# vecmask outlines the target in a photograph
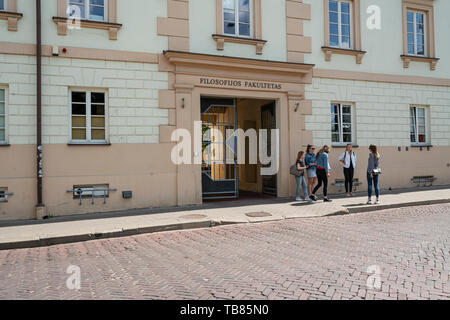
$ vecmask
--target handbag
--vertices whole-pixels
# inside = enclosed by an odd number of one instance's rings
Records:
[[[300,176],[304,175],[304,171],[303,170],[299,170],[297,169],[297,165],[295,164],[290,167],[290,174],[296,176],[296,177],[300,177]]]
[[[381,168],[379,167],[376,168],[372,170],[372,175],[377,176],[377,175],[381,175],[382,171],[381,173]]]

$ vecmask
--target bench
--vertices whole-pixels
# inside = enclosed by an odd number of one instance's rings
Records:
[[[422,185],[422,186],[426,187],[428,183],[428,186],[432,186],[434,181],[438,179],[433,176],[415,176],[410,180],[414,183],[419,187]]]
[[[345,188],[345,180],[343,179],[337,179],[331,184],[339,188],[338,191],[341,192],[342,192],[343,188]],[[358,180],[360,179],[354,179],[353,182],[353,192],[357,192],[357,187],[363,184],[364,183]]]

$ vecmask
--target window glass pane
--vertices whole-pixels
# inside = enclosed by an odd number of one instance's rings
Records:
[[[0,89],[0,102],[4,102],[5,100],[5,91],[4,89]]]
[[[330,28],[330,34],[333,35],[338,35],[338,24],[332,23],[331,22],[329,26]]]
[[[86,140],[86,130],[84,129],[72,129],[72,139],[75,140]]]
[[[415,134],[411,133],[410,138],[410,139],[412,143],[416,143],[416,141]]]
[[[4,102],[0,102],[0,115],[6,114],[5,113],[5,106]]]
[[[339,46],[339,43],[338,36],[332,35],[330,35],[330,45],[333,46]]]
[[[105,140],[105,130],[103,129],[93,129],[92,132],[92,140]]]
[[[0,10],[5,10],[4,0],[0,0]]]
[[[5,116],[0,116],[0,128],[5,128]]]
[[[235,23],[233,22],[229,22],[225,21],[224,24],[224,33],[227,34],[233,34],[234,36],[235,32]]]
[[[408,44],[408,52],[409,54],[413,54],[415,53],[414,50],[414,45],[412,44]]]
[[[339,139],[339,134],[332,134],[332,142],[337,142],[335,143],[340,142]]]
[[[413,33],[414,31],[414,24],[411,22],[410,24],[408,21],[407,26],[407,32],[409,33]]]
[[[96,93],[92,92],[91,95],[91,103],[105,103],[105,93],[101,92],[100,93]]]
[[[91,108],[91,114],[94,116],[105,115],[105,106],[103,105],[92,105]]]
[[[249,11],[249,0],[239,0],[239,10],[245,10]]]
[[[86,105],[84,104],[72,104],[72,114],[75,115],[86,115]]]
[[[105,126],[105,118],[103,117],[93,117],[91,120],[91,127],[102,128],[106,127]]]
[[[234,9],[234,7],[235,1],[233,0],[223,0],[223,8],[228,9]]]
[[[416,13],[416,23],[421,24],[425,23],[424,22],[424,15],[420,13]]]
[[[351,133],[351,124],[347,124],[345,122],[342,126],[344,134],[345,133]]]
[[[329,21],[333,23],[338,23],[338,14],[334,12],[330,12],[329,17]]]
[[[86,117],[74,116],[72,118],[72,127],[86,127]]]
[[[339,125],[337,123],[333,123],[331,127],[333,135],[334,134],[339,134]]]
[[[425,54],[424,49],[424,47],[422,46],[418,46],[417,49],[417,54],[419,55],[423,55]]]
[[[104,13],[104,7],[94,6],[90,6],[89,11],[90,17],[88,17],[92,20],[100,21],[104,21],[105,20]]]
[[[229,21],[234,22],[235,20],[235,12],[233,11],[224,11],[224,19],[225,21]]]
[[[417,112],[417,116],[419,117],[423,117],[421,118],[425,117],[425,109],[423,108],[417,108],[416,110]]]
[[[342,108],[343,113],[346,114],[351,114],[351,106],[347,105],[344,105]]]
[[[346,123],[351,124],[351,115],[343,115],[343,123]]]
[[[244,24],[240,23],[239,26],[239,34],[242,35],[249,36],[250,34],[250,25],[248,24]]]
[[[414,45],[414,34],[412,33],[408,33],[407,36],[408,45]]]
[[[347,14],[342,14],[341,17],[341,23],[347,25],[351,24],[350,23],[350,18],[348,17],[351,17]]]
[[[411,12],[407,12],[407,22],[413,22],[414,20],[414,14]]]
[[[332,11],[337,12],[338,10],[338,6],[336,1],[329,1],[329,11]]]
[[[85,11],[84,0],[72,0],[68,3],[71,8],[69,15],[71,17],[75,18],[79,16],[80,17],[84,19],[85,17]]]
[[[248,11],[241,11],[239,14],[239,22],[248,23],[250,22],[250,15]]]
[[[345,2],[341,2],[341,11],[342,13],[346,13],[349,14],[350,12],[350,8],[349,3]]]
[[[342,48],[350,48],[350,38],[346,36],[343,36],[342,39]]]
[[[5,136],[5,131],[4,129],[0,129],[0,141],[5,141],[6,137]]]
[[[351,134],[343,134],[343,140],[342,142],[350,143],[352,139],[351,138]]]
[[[341,32],[343,36],[345,36],[349,38],[350,36],[350,27],[347,25],[342,25]]]
[[[78,102],[85,103],[86,101],[86,93],[84,92],[72,92],[72,102]]]

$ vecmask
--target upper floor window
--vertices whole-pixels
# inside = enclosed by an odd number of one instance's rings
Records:
[[[71,17],[75,17],[79,16],[82,20],[83,19],[98,21],[107,21],[107,15],[106,17],[107,10],[106,5],[107,1],[103,0],[68,0],[67,3],[69,9],[67,13]]]
[[[7,0],[0,0],[0,11],[7,11]]]
[[[420,12],[408,11],[407,14],[407,38],[408,54],[415,55],[425,55],[425,34],[426,36],[425,29],[425,18],[426,20],[425,14]]]
[[[350,49],[353,47],[352,38],[352,7],[350,1],[341,1],[329,0],[329,43],[331,47],[337,47],[346,49]]]
[[[251,37],[251,19],[250,0],[223,0],[223,31],[225,35],[230,35],[244,37]]]
[[[425,107],[412,106],[410,109],[410,136],[412,144],[425,144],[428,142],[427,127],[427,110]]]
[[[353,125],[353,118],[352,105],[349,104],[333,103],[331,105],[331,117],[332,145],[339,145],[351,143],[354,143],[353,134],[354,134]]]
[[[106,130],[107,126],[106,119],[106,92],[96,91],[83,91],[73,90],[71,93],[71,132],[70,141],[76,143],[106,143]]]
[[[5,143],[6,143],[6,90],[1,88],[0,89],[0,144]]]

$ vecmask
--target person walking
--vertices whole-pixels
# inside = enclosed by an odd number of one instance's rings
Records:
[[[373,204],[371,199],[372,195],[372,183],[375,189],[376,199],[376,204],[380,204],[379,195],[380,197],[379,184],[379,176],[381,172],[379,165],[380,165],[380,155],[377,151],[377,146],[372,144],[369,148],[370,153],[369,154],[368,165],[367,170],[368,192],[368,200],[367,204]]]
[[[296,195],[296,201],[307,201],[308,199],[308,194],[307,185],[305,177],[305,171],[307,168],[304,161],[304,157],[305,153],[304,151],[300,151],[298,154],[297,160],[296,162],[297,170],[301,172],[301,176],[295,176],[297,184]],[[303,190],[304,198],[301,198],[300,194],[301,190],[302,187]]]
[[[314,189],[310,199],[317,200],[317,196],[315,195],[318,190],[323,186],[323,190],[324,202],[333,202],[328,197],[327,193],[328,183],[328,177],[330,177],[329,169],[330,171],[328,152],[329,154],[330,148],[328,145],[325,145],[319,152],[316,157],[317,157],[317,168],[316,173],[317,171],[318,185]]]
[[[307,148],[305,158],[305,164],[307,168],[306,172],[308,180],[307,181],[307,189],[309,198],[315,201],[318,199],[312,198],[312,191],[317,182],[316,166],[317,164],[315,152],[315,147],[311,145],[308,145]]]
[[[344,164],[344,169],[345,184],[345,188],[347,195],[348,196],[352,196],[353,189],[353,185],[354,171],[356,167],[356,163],[357,159],[355,154],[352,149],[352,145],[350,144],[349,143],[346,147],[346,151],[340,155],[341,156],[337,159],[340,161]]]

